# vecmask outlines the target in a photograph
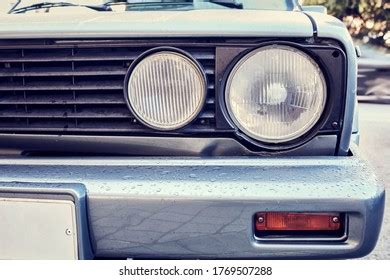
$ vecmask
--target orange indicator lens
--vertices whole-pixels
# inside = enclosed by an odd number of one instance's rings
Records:
[[[263,212],[261,213],[256,213],[256,219],[255,224],[256,230],[261,231],[336,231],[340,229],[341,223],[340,214],[336,213],[300,213],[278,212]]]

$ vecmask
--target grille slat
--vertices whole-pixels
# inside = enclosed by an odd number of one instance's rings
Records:
[[[75,99],[71,98],[63,98],[57,97],[59,98],[45,97],[40,98],[38,97],[29,98],[17,97],[10,97],[6,98],[0,97],[0,105],[54,105],[61,104],[68,105],[66,104],[74,105],[89,104],[93,105],[116,104],[126,104],[124,99],[121,97],[116,97],[114,98],[108,97],[104,100],[98,97],[79,98]],[[214,98],[210,98],[206,100],[206,105],[214,105]]]
[[[91,131],[98,133],[110,134],[113,133],[113,129],[105,127],[95,126],[93,122],[92,124],[82,125],[78,124],[76,128],[75,125],[65,125],[65,128],[61,125],[54,127],[51,123],[45,127],[41,124],[35,125],[33,124],[29,125],[28,133],[29,132],[39,133],[42,132],[42,128],[44,128],[45,133],[51,132],[52,133],[57,133],[59,129],[64,135],[66,132],[79,134],[88,133]],[[210,126],[200,125],[194,125],[190,128],[183,128],[182,131],[184,133],[191,133],[191,134],[195,131],[202,133],[211,133],[215,131],[214,127]],[[115,128],[115,133],[127,134],[129,130],[127,123],[122,125],[117,125]],[[14,128],[4,128],[0,126],[0,130],[7,132],[17,132],[21,133],[26,131],[26,128],[22,127]],[[137,127],[133,126],[131,131],[135,134],[141,134],[145,133],[144,127],[140,126]]]
[[[133,61],[139,56],[140,52],[136,52],[131,55],[131,51],[127,52],[112,52],[103,56],[102,58],[101,54],[92,52],[86,53],[88,51],[84,50],[83,54],[75,53],[77,54],[72,55],[71,49],[67,49],[65,53],[63,50],[51,50],[48,53],[45,49],[42,53],[33,52],[29,54],[25,52],[20,52],[15,54],[15,57],[10,56],[6,56],[0,55],[0,61],[5,62],[11,63],[24,62],[49,62],[56,61],[61,62],[84,61],[100,61],[103,59],[106,61],[113,61],[117,60],[122,61]],[[195,59],[200,60],[213,60],[215,55],[211,53],[195,52],[190,53]],[[57,52],[59,55],[53,55],[52,52]]]
[[[116,89],[123,89],[123,85],[103,85],[105,84],[97,85],[99,84],[93,85],[94,84],[86,85],[67,85],[63,84],[53,85],[55,83],[53,83],[49,85],[45,84],[39,85],[18,85],[12,86],[12,84],[8,85],[1,85],[0,87],[0,91],[29,91],[62,90],[95,90]]]
[[[54,82],[48,83],[30,83],[32,84],[26,83],[25,85],[16,83],[12,84],[13,83],[8,83],[0,84],[0,91],[34,91],[57,90],[96,90],[123,89],[123,84],[118,82],[119,83],[107,83],[99,81],[92,83],[94,82],[82,83],[73,85],[69,83]],[[214,83],[208,83],[208,89],[214,89]]]
[[[111,118],[131,118],[132,116],[129,111],[125,110],[121,110],[118,108],[110,110],[92,110],[94,109],[86,110],[84,109],[80,112],[73,112],[72,109],[59,109],[32,109],[26,112],[22,109],[18,110],[16,109],[8,110],[3,110],[0,114],[0,118],[51,118],[49,119],[58,118],[105,118],[108,116]]]
[[[107,75],[111,76],[124,75],[128,72],[126,69],[117,70],[119,69],[105,70],[101,70],[95,69],[97,70],[83,71],[45,71],[26,71],[22,72],[18,71],[0,71],[0,77],[34,77],[51,76],[55,77],[56,76],[102,76]],[[214,70],[206,67],[205,72],[208,75],[214,75]]]
[[[33,109],[27,112],[23,109],[17,110],[19,109],[3,110],[0,113],[0,118],[48,118],[52,119],[59,118],[88,118],[92,119],[99,118],[107,118],[108,115],[110,119],[111,118],[130,118],[130,119],[134,118],[131,113],[127,110],[123,108],[117,108],[110,110],[99,110],[91,109],[87,110],[83,108],[81,112],[73,112],[72,109],[47,109],[41,110]],[[200,113],[199,118],[206,119],[213,119],[215,116],[214,112],[207,111]]]
[[[0,57],[0,61],[5,62],[13,63],[22,62],[49,62],[56,61],[61,62],[84,61],[100,61],[102,57],[96,56],[60,56],[56,57],[47,55],[38,55],[36,56],[22,56],[14,58],[10,57]],[[104,60],[121,60],[132,61],[137,57],[135,56],[123,56],[117,55],[119,56],[112,56],[108,55],[104,57]]]
[[[52,76],[92,76],[115,75],[125,75],[127,71],[124,68],[123,70],[119,70],[114,69],[112,70],[79,71],[27,71],[23,72],[15,71],[6,71],[0,72],[0,77],[29,77]]]
[[[163,132],[155,131],[145,126],[136,120],[127,106],[123,91],[125,76],[131,63],[144,52],[154,47],[148,40],[149,47],[145,42],[138,47],[134,42],[129,42],[128,46],[123,42],[116,47],[115,41],[105,40],[88,41],[86,45],[82,40],[67,45],[65,40],[58,45],[54,42],[39,42],[21,43],[17,45],[10,43],[10,49],[3,44],[0,49],[0,132],[13,133],[65,133],[76,134],[93,133],[131,135],[145,134],[149,135],[154,133],[159,135]],[[199,115],[191,124],[180,130],[180,133],[208,133],[216,130],[215,123],[215,47],[206,44],[205,46],[187,46],[180,48],[190,54],[199,62],[207,75],[208,85],[208,92],[203,111]]]
[[[0,105],[4,104],[5,105],[24,105],[22,104],[31,105],[49,105],[66,104],[74,105],[81,104],[89,104],[93,105],[95,104],[100,105],[109,104],[107,105],[114,104],[125,104],[125,101],[122,96],[115,95],[113,96],[107,96],[104,100],[97,95],[93,96],[76,98],[57,95],[53,97],[54,96],[43,96],[38,96],[28,97],[24,98],[23,96],[6,96],[0,97]]]

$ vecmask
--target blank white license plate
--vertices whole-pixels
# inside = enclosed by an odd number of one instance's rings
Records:
[[[77,259],[78,254],[77,245],[77,234],[75,210],[74,202],[63,200],[30,199],[18,198],[6,198],[0,197],[0,259]]]

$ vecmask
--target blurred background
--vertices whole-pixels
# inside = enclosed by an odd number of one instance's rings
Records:
[[[327,7],[328,13],[338,18],[344,22],[355,42],[362,50],[362,56],[359,60],[359,82],[358,93],[360,101],[380,101],[390,103],[390,31],[389,27],[390,9],[390,0],[304,0],[300,2],[304,5],[322,5]]]
[[[344,22],[349,30],[351,35],[357,40],[363,43],[368,43],[385,49],[390,47],[390,33],[388,20],[390,16],[390,1],[382,0],[302,0],[303,5],[322,5],[328,8],[328,13],[338,18]]]

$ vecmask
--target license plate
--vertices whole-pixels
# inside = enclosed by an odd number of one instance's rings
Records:
[[[77,245],[77,231],[76,223],[75,206],[73,202],[65,200],[33,199],[15,198],[6,198],[0,197],[0,259],[77,259],[78,254]]]

